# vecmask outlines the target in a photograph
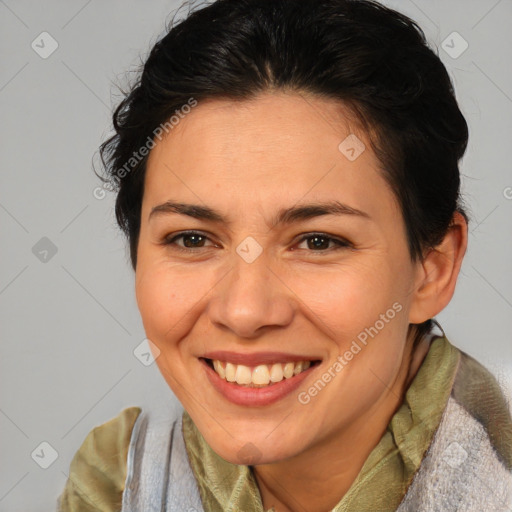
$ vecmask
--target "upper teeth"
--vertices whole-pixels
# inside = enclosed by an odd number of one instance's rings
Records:
[[[291,362],[283,364],[281,363],[276,363],[269,365],[259,365],[253,368],[243,365],[238,365],[227,362],[227,363],[217,360],[213,360],[213,365],[216,372],[220,377],[230,382],[235,382],[240,385],[252,387],[260,387],[268,385],[270,382],[275,383],[279,382],[285,378],[289,378],[302,372],[310,367],[310,361]]]

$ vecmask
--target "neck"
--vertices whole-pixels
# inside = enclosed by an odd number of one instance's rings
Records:
[[[428,335],[413,347],[412,339],[408,340],[402,366],[393,384],[373,407],[334,435],[321,441],[300,454],[281,462],[254,467],[254,474],[259,487],[262,500],[265,511],[273,507],[276,512],[293,512],[299,510],[308,510],[308,512],[324,512],[335,507],[347,492],[359,473],[369,455],[383,436],[392,417],[401,404],[405,393],[422,363],[430,345]]]

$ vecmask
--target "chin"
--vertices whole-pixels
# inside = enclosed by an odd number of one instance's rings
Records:
[[[264,433],[260,430],[257,435],[239,435],[233,438],[225,434],[227,433],[222,430],[221,438],[203,434],[204,438],[212,449],[222,458],[228,462],[239,465],[254,465],[269,464],[281,461],[297,455],[300,449],[294,439],[288,436],[284,439],[282,435],[272,436]]]

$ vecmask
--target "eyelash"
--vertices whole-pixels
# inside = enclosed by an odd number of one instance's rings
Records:
[[[316,237],[322,238],[331,242],[337,243],[337,247],[329,249],[316,251],[312,250],[308,252],[317,253],[328,253],[342,249],[354,248],[352,244],[346,240],[332,237],[324,233],[318,232],[312,232],[304,235],[296,244],[300,244],[306,240]],[[197,253],[199,249],[203,249],[205,247],[198,247],[194,249],[181,247],[175,244],[176,240],[183,237],[197,235],[209,240],[209,237],[203,233],[198,231],[186,231],[175,235],[165,237],[161,244],[165,246],[174,246],[173,248],[179,251],[187,253]]]

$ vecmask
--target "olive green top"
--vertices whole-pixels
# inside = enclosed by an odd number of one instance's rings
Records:
[[[120,512],[122,504],[122,498],[127,472],[127,458],[132,429],[141,409],[137,407],[130,407],[125,409],[116,417],[91,430],[71,461],[69,475],[63,492],[59,498],[58,512]]]
[[[403,403],[392,417],[385,433],[368,457],[359,474],[333,511],[374,510],[377,502],[380,510],[394,511],[402,499],[431,442],[449,398],[461,358],[461,352],[444,337],[434,338],[422,364],[407,391]],[[59,500],[59,512],[117,512],[121,510],[122,497],[127,471],[127,456],[132,428],[141,410],[138,406],[125,409],[116,417],[92,430],[72,459],[68,479]],[[188,455],[198,486],[205,512],[221,512],[234,507],[245,512],[264,512],[257,484],[250,466],[239,466],[226,462],[211,449],[197,429],[188,414],[183,412],[183,434]]]

